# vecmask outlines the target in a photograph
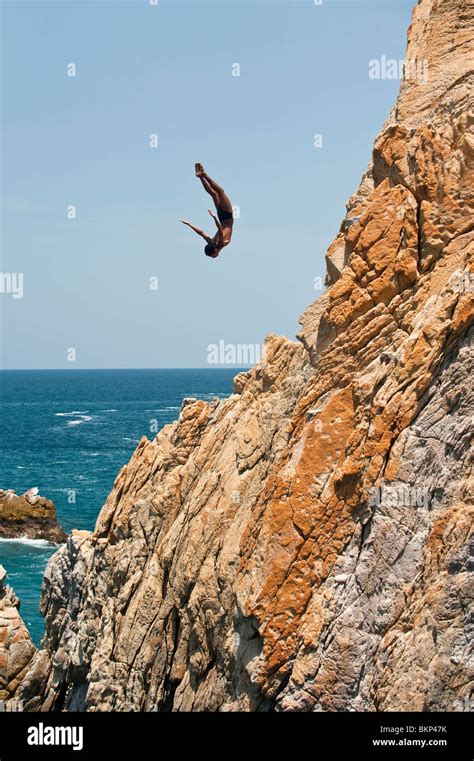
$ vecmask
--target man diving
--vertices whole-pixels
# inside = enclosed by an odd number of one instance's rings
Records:
[[[207,209],[209,213],[213,218],[217,227],[217,232],[212,238],[200,229],[189,222],[185,220],[179,220],[189,227],[206,240],[206,245],[204,249],[205,254],[212,258],[217,258],[221,250],[230,243],[233,230],[233,212],[231,203],[224,191],[205,171],[203,167],[200,163],[195,163],[195,174],[201,181],[205,189],[212,197],[216,208],[217,214],[211,209]]]

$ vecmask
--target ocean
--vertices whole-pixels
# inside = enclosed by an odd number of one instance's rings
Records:
[[[92,530],[99,512],[121,467],[128,461],[142,436],[155,437],[149,426],[160,427],[177,419],[182,401],[186,396],[207,400],[232,394],[232,379],[239,371],[238,367],[213,369],[143,370],[80,370],[0,371],[0,403],[1,407],[0,438],[1,455],[0,472],[0,489],[13,488],[19,495],[32,486],[38,487],[39,493],[55,502],[60,524],[67,533],[73,528]],[[21,600],[20,612],[36,644],[40,642],[45,627],[38,608],[43,573],[49,557],[57,548],[44,541],[0,539],[0,562],[8,573],[7,581]]]

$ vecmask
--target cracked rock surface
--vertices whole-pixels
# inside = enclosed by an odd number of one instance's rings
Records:
[[[470,99],[472,4],[459,0],[421,0],[414,9],[406,58],[426,61],[429,82],[403,81],[397,102],[375,143],[372,159],[328,254],[327,291],[303,313],[298,343],[279,336],[267,336],[264,363],[236,377],[233,396],[221,401],[185,400],[178,421],[162,429],[152,442],[144,438],[118,476],[92,533],[75,531],[49,562],[43,585],[42,610],[46,620],[46,637],[22,680],[21,695],[28,710],[321,711],[468,710],[472,670],[469,607],[473,594],[469,552],[472,506],[470,431],[474,409],[472,332],[473,172],[474,137]]]
[[[11,706],[11,710],[15,710],[14,704],[18,698],[19,688],[25,677],[36,649],[24,624],[19,613],[19,601],[12,589],[4,583],[7,575],[5,569],[0,564],[0,701],[2,701],[2,710]]]

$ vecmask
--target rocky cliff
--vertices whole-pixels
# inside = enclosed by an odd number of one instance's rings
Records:
[[[42,607],[46,620],[46,638],[21,686],[27,709],[246,711],[467,710],[472,673],[469,669],[469,533],[472,519],[469,437],[473,411],[472,294],[472,157],[474,146],[469,96],[473,5],[462,0],[421,0],[414,10],[406,59],[422,63],[429,79],[412,76],[402,81],[399,98],[374,146],[373,158],[328,254],[327,291],[302,315],[299,342],[268,336],[264,363],[236,377],[233,396],[223,401],[185,400],[177,423],[164,427],[152,442],[144,438],[118,476],[92,534],[77,531],[50,561],[44,580]]]
[[[12,589],[4,583],[6,576],[6,570],[0,564],[0,702],[2,711],[5,707],[15,709],[20,686],[27,673],[30,663],[36,650],[29,634],[19,614],[19,601]]]
[[[32,488],[22,495],[18,495],[12,490],[0,490],[0,537],[12,539],[19,538],[42,539],[54,543],[63,543],[66,539],[66,535],[58,523],[55,506],[52,501],[38,494],[38,489]]]

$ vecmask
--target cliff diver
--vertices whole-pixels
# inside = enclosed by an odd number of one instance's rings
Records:
[[[217,215],[212,209],[208,209],[209,213],[213,218],[217,227],[217,232],[212,238],[200,229],[189,222],[185,220],[179,220],[189,227],[206,240],[206,245],[204,251],[206,255],[212,258],[217,258],[221,250],[229,244],[231,240],[233,229],[233,212],[231,202],[221,186],[220,186],[206,173],[203,167],[200,163],[195,163],[195,170],[196,176],[200,179],[203,186],[206,191],[212,198],[216,207]]]

